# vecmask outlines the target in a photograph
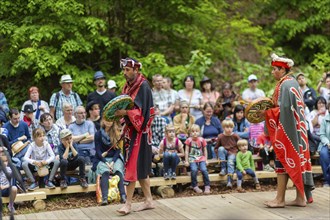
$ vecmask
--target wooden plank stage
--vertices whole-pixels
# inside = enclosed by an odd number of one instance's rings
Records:
[[[264,201],[273,199],[276,193],[275,191],[267,192],[257,192],[239,193],[212,195],[205,195],[190,197],[163,199],[155,201],[156,209],[136,213],[134,212],[126,216],[120,216],[114,211],[123,205],[118,205],[100,206],[85,208],[65,210],[61,210],[50,212],[44,212],[22,215],[16,215],[14,219],[78,219],[82,220],[87,219],[268,219],[313,219],[318,220],[323,219],[330,220],[330,188],[318,188],[313,191],[314,203],[308,204],[306,208],[292,207],[280,208],[276,209],[266,208],[263,204]],[[295,190],[287,190],[287,200],[292,200],[295,196]],[[133,210],[140,204],[134,203]],[[4,219],[9,219],[7,215]]]

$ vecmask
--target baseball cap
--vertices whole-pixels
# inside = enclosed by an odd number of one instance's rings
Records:
[[[248,76],[248,82],[253,81],[251,80],[256,80],[257,81],[258,80],[256,76],[257,75],[252,74]]]
[[[116,83],[114,80],[110,80],[106,83],[108,84],[108,89],[117,88]]]
[[[72,135],[72,132],[68,129],[63,129],[62,131],[61,129],[60,135],[60,139],[62,139],[70,135]]]
[[[302,72],[300,72],[296,75],[296,79],[298,79],[299,76],[304,76],[306,75]]]
[[[64,83],[68,83],[73,82],[73,81],[70,75],[62,75],[60,82],[60,84]]]

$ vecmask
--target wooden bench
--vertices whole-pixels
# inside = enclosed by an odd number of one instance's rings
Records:
[[[46,205],[44,199],[46,199],[47,196],[45,192],[29,192],[27,193],[23,193],[17,194],[15,201],[16,202],[33,201],[33,205],[36,210],[41,210],[45,209]],[[5,203],[9,203],[9,197],[2,197],[2,202]]]

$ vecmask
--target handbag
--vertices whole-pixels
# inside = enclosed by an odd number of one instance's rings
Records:
[[[39,167],[37,170],[38,176],[41,177],[47,176],[49,173],[49,171],[48,166],[41,166],[43,167]]]

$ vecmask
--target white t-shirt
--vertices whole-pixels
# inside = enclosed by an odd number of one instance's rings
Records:
[[[330,90],[329,89],[325,87],[321,87],[320,90],[320,95],[324,97],[327,101],[327,103],[330,98]]]
[[[249,88],[248,88],[243,91],[242,96],[243,100],[247,100],[249,99],[254,100],[261,97],[265,97],[265,93],[260,89],[257,88],[255,91],[253,91]]]
[[[195,89],[193,91],[193,95],[192,93],[191,101],[190,101],[190,96],[187,96],[187,95],[184,89],[178,91],[178,94],[180,102],[184,100],[189,103],[189,100],[190,102],[190,106],[201,105],[203,97],[201,92],[199,91],[201,90]],[[202,111],[194,108],[190,108],[190,114],[192,115],[197,119],[203,116],[203,115]]]

